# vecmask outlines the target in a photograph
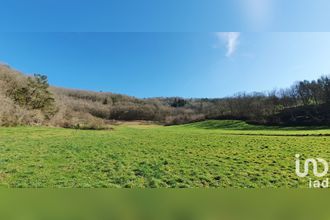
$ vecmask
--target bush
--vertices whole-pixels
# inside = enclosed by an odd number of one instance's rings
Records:
[[[42,75],[38,74],[35,74],[34,77],[28,77],[25,84],[21,85],[16,84],[14,88],[10,88],[12,89],[6,92],[17,104],[28,109],[36,110],[40,110],[44,112],[46,117],[51,117],[55,112],[55,101],[51,93],[48,89],[49,85],[48,83],[47,76]]]
[[[196,122],[200,121],[205,120],[205,115],[201,114],[190,114],[192,115],[182,114],[184,115],[167,116],[165,120],[165,125],[175,125],[189,123]]]

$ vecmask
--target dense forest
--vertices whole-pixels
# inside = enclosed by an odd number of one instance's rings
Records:
[[[0,65],[0,126],[32,125],[43,125],[87,129],[98,129],[105,128],[117,121],[145,120],[167,125],[179,124],[210,119],[240,119],[251,123],[264,124],[291,125],[330,125],[330,76],[324,76],[312,81],[300,81],[293,84],[290,88],[275,90],[265,93],[258,92],[250,93],[239,93],[231,97],[212,99],[186,99],[178,97],[140,99],[133,97],[105,92],[94,92],[53,87],[49,85],[46,76],[38,74],[29,76],[16,71],[5,65]]]

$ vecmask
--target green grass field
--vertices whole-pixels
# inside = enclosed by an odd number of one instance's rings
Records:
[[[0,183],[2,187],[223,187],[252,188],[275,187],[285,188],[307,187],[308,179],[298,179],[295,173],[295,154],[302,154],[302,159],[312,157],[319,157],[330,160],[330,130],[325,128],[292,128],[270,127],[249,125],[240,121],[208,121],[185,125],[166,127],[153,125],[124,124],[117,126],[112,130],[96,131],[38,127],[28,127],[0,128]]]

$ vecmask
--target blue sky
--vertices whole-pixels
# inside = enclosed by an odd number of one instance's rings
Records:
[[[42,73],[48,75],[51,84],[64,87],[108,91],[142,97],[171,96],[196,97],[222,97],[242,91],[261,91],[290,86],[296,80],[313,79],[330,72],[328,59],[330,54],[330,33],[308,33],[308,31],[330,31],[330,0],[186,0],[37,0],[3,0],[0,9],[0,60],[26,73]],[[270,31],[285,31],[276,33]]]
[[[314,79],[325,74],[330,74],[330,33],[273,33],[227,32],[165,33],[145,33],[1,33],[0,38],[0,61],[10,64],[14,68],[27,73],[41,73],[49,76],[50,83],[57,86],[120,93],[141,97],[178,96],[187,97],[222,97],[242,91],[262,91],[290,86],[295,80]]]
[[[252,29],[275,31],[329,31],[330,9],[330,1],[326,0],[205,0],[27,0],[2,0],[0,10],[0,23],[1,31],[16,31],[20,32],[43,31],[79,31],[136,31],[140,32],[151,31],[185,31],[202,32],[225,31],[248,31]]]

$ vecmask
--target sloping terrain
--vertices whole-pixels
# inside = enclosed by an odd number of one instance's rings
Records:
[[[44,125],[69,128],[90,129],[107,129],[116,121],[134,121],[138,120],[151,121],[166,125],[174,125],[214,119],[237,119],[246,121],[253,124],[290,126],[317,125],[330,125],[330,78],[324,76],[312,81],[302,81],[295,84],[290,88],[266,93],[241,93],[231,97],[214,99],[200,98],[194,98],[186,99],[178,97],[166,97],[142,99],[134,97],[106,92],[97,92],[53,87],[48,84],[47,76],[38,74],[30,75],[25,75],[5,65],[0,65],[0,101],[2,105],[0,109],[0,126],[31,125]]]
[[[165,124],[179,123],[185,121],[192,121],[204,119],[204,116],[192,109],[172,105],[177,102],[175,98],[163,99],[140,99],[133,97],[105,92],[96,92],[52,87],[48,85],[47,78],[41,75],[28,76],[14,70],[8,66],[0,65],[0,100],[1,104],[0,113],[0,126],[31,125],[47,125],[71,128],[94,129],[100,129],[107,128],[112,122],[112,120],[129,121],[139,120],[156,121]],[[38,104],[51,100],[55,103],[49,103],[41,106]]]

